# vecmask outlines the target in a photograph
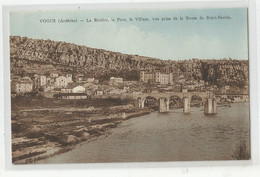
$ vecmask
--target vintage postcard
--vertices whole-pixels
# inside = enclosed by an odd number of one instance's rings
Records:
[[[55,11],[35,10],[9,11],[10,79],[12,164],[90,163],[117,162],[145,162],[190,161],[251,160],[250,140],[249,69],[248,31],[248,8],[241,8],[151,9],[86,9]]]

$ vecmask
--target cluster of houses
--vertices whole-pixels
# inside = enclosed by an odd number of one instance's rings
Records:
[[[73,75],[69,73],[65,74],[61,74],[55,71],[45,74],[35,74],[31,76],[20,77],[16,75],[11,75],[11,91],[13,96],[20,95],[27,93],[41,93],[43,96],[51,98],[55,97],[62,99],[85,99],[89,97],[100,97],[123,94],[124,93],[140,93],[144,92],[146,93],[155,92],[153,93],[171,91],[178,92],[191,92],[210,91],[217,92],[223,95],[232,93],[234,92],[229,85],[225,85],[224,88],[219,88],[215,86],[210,85],[202,80],[187,80],[184,75],[180,75],[173,79],[173,73],[150,72],[144,71],[140,71],[140,77],[139,81],[127,81],[120,77],[111,77],[107,84],[100,84],[98,79],[92,78],[88,78],[83,74],[77,74]]]
[[[84,74],[77,74],[73,76],[72,74],[65,74],[61,75],[57,72],[51,72],[48,74],[35,74],[31,77],[26,76],[24,77],[20,77],[16,75],[11,75],[11,91],[13,96],[19,95],[23,95],[29,93],[36,93],[34,92],[40,93],[45,97],[53,98],[54,97],[62,99],[85,99],[89,96],[102,96],[105,94],[109,95],[113,95],[125,93],[130,91],[129,85],[135,85],[139,83],[138,81],[124,81],[123,78],[117,77],[111,77],[109,81],[108,85],[104,84],[99,84],[99,80],[92,78],[86,78]]]
[[[230,93],[222,94],[218,94],[217,92],[216,96],[216,99],[217,103],[232,103],[247,102],[249,101],[249,96],[247,92],[242,92],[240,93],[236,93],[228,94]]]
[[[202,80],[197,81],[197,80],[182,81],[181,79],[181,82],[179,81],[180,84],[182,84],[182,90],[185,90],[191,92],[196,91],[201,92],[205,91],[207,87],[208,83],[206,83]],[[210,86],[207,90],[209,90],[215,87],[213,85],[212,88]],[[211,91],[213,91],[212,89]]]
[[[47,75],[44,75],[34,74],[32,78],[31,78],[27,76],[23,77],[15,76],[11,76],[11,92],[16,95],[35,92],[42,92],[45,97],[52,97],[56,94],[59,98],[66,99],[86,99],[88,94],[86,88],[92,88],[87,90],[91,91],[94,89],[94,90],[98,92],[98,94],[102,94],[102,92],[97,90],[98,88],[97,84],[98,82],[99,81],[93,78],[88,78],[84,79],[84,75],[80,74],[76,75],[73,79],[72,74],[61,75],[60,76],[58,72],[52,72]]]

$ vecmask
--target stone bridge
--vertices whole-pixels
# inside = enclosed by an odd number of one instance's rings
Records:
[[[192,97],[195,96],[202,98],[202,102],[204,103],[204,113],[207,114],[216,114],[217,112],[217,104],[215,99],[215,95],[211,92],[167,92],[165,93],[147,93],[133,94],[132,97],[136,102],[136,106],[140,107],[138,108],[143,108],[144,106],[145,100],[149,97],[151,97],[157,100],[159,104],[159,112],[169,112],[169,107],[170,101],[172,97],[178,97],[183,100],[184,105],[183,106],[183,112],[186,113],[190,113],[190,105]]]

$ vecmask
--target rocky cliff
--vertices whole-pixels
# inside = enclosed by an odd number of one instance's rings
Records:
[[[143,56],[123,54],[121,53],[91,48],[84,46],[62,42],[47,40],[33,39],[25,37],[15,36],[10,36],[10,48],[11,74],[18,75],[27,75],[37,73],[45,73],[49,71],[57,70],[62,73],[83,73],[90,77],[95,77],[101,80],[106,80],[112,76],[119,76],[129,80],[139,80],[139,70],[148,70],[152,71],[157,70],[164,72],[173,72],[175,76],[184,75],[186,79],[201,79],[215,85],[234,84],[237,86],[242,87],[248,83],[248,61],[226,59],[218,60],[202,60],[194,59],[182,61],[178,61],[162,60]]]
[[[103,75],[112,71],[116,72],[121,71],[127,72],[128,71],[135,71],[143,69],[161,69],[167,66],[167,62],[162,60],[145,57],[134,55],[130,55],[98,49],[91,48],[63,42],[58,42],[47,40],[31,39],[26,37],[12,36],[10,38],[10,52],[12,68],[15,68],[14,73],[35,72],[34,69],[37,69],[38,72],[42,70],[52,70],[53,67],[59,70],[70,70],[76,72],[82,72],[92,74],[94,70],[96,75]],[[29,68],[25,67],[29,65]]]

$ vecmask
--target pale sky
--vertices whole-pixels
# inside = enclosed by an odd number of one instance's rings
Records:
[[[63,41],[100,49],[110,50],[127,54],[134,54],[164,59],[178,60],[195,58],[204,59],[220,59],[224,58],[243,59],[248,59],[247,18],[247,8],[238,8],[236,9],[205,9],[143,10],[116,11],[102,10],[84,10],[64,12],[10,12],[10,35],[17,36],[24,36],[37,39],[48,39],[56,41]],[[109,19],[109,22],[80,22],[79,20],[87,18],[91,19],[96,18],[104,18]],[[111,18],[118,18],[116,17],[127,18],[133,18],[133,21],[123,22],[112,22]],[[232,19],[224,19],[206,20],[207,16],[219,16],[230,16]],[[160,18],[169,17],[171,18],[176,17],[178,20],[164,21],[153,21],[154,16]],[[58,23],[57,19],[77,19],[78,23]],[[56,19],[56,23],[40,23],[40,19],[50,19]],[[149,18],[149,21],[135,21],[135,17],[144,17]],[[198,17],[198,20],[184,20],[188,16]],[[200,16],[204,16],[204,20],[199,20]],[[180,16],[185,18],[179,21]]]

